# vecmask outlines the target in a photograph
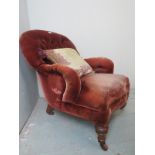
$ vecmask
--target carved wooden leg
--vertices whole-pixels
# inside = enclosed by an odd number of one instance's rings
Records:
[[[98,142],[99,142],[102,149],[106,151],[107,149],[108,151],[108,147],[105,141],[106,141],[106,137],[108,130],[108,125],[111,115],[111,109],[107,109],[104,113],[103,111],[103,114],[100,120],[99,120],[95,123],[95,127],[98,138]]]
[[[98,142],[99,142],[102,149],[106,151],[107,149],[108,151],[108,147],[105,141],[106,139],[106,135],[108,131],[108,126],[105,126],[97,125],[95,126],[98,137]]]
[[[54,115],[54,110],[53,112],[54,108],[53,108],[48,105],[46,111],[49,115]]]

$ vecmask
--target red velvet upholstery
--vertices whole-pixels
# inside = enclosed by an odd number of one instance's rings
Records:
[[[76,72],[72,69],[66,66],[58,64],[54,64],[47,59],[42,50],[61,48],[70,48],[77,49],[74,45],[69,39],[62,35],[56,33],[40,30],[31,30],[23,33],[20,39],[20,44],[24,55],[28,61],[35,69],[39,74],[39,75],[43,88],[49,106],[47,111],[54,108],[59,110],[81,118],[89,120],[94,122],[96,127],[96,131],[98,135],[98,140],[100,143],[102,148],[105,150],[107,149],[107,145],[105,143],[105,136],[107,132],[108,127],[108,123],[112,112],[125,106],[128,98],[129,92],[129,81],[127,77],[120,75],[113,74],[114,66],[113,62],[107,58],[89,58],[85,59],[90,65],[93,69],[95,71],[91,73],[80,78]]]
[[[97,58],[89,58],[85,59],[87,63],[89,63],[96,73],[113,73],[114,65],[112,61],[110,59],[106,58],[98,57],[99,58],[95,57]]]

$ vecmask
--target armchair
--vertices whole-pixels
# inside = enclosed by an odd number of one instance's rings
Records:
[[[66,37],[62,35],[57,33],[40,30],[31,30],[22,34],[20,38],[20,45],[22,49],[24,55],[31,66],[38,72],[42,85],[47,102],[48,103],[46,111],[49,114],[54,114],[52,110],[56,109],[74,116],[91,121],[94,123],[99,142],[103,150],[107,150],[108,148],[106,141],[106,135],[108,131],[108,125],[111,115],[115,110],[123,108],[126,104],[128,98],[129,92],[129,79],[125,76],[121,75],[113,74],[114,66],[113,62],[110,59],[97,57],[98,58],[88,58],[84,60],[91,66],[94,71],[91,73],[84,76],[80,77],[75,70],[67,66],[59,64],[55,64],[49,61],[42,52],[42,50],[61,48],[71,48],[77,50],[73,43]]]

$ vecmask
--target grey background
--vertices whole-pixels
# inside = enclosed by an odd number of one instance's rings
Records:
[[[34,70],[30,67],[21,53],[21,49],[18,50],[20,50],[19,53],[19,130],[20,132],[32,112],[36,103],[37,103],[38,97],[38,92],[36,75]],[[24,0],[20,0],[20,14],[19,19],[20,27],[19,31],[20,35],[23,31],[29,30],[29,22],[28,18],[26,1]]]

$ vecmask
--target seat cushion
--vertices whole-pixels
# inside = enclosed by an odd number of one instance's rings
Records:
[[[108,106],[110,106],[114,109],[115,106],[122,106],[126,101],[128,97],[129,91],[129,82],[128,78],[122,75],[111,74],[97,73],[91,73],[81,78],[82,84],[81,93],[78,100],[78,104],[99,110],[99,111],[102,110]]]

